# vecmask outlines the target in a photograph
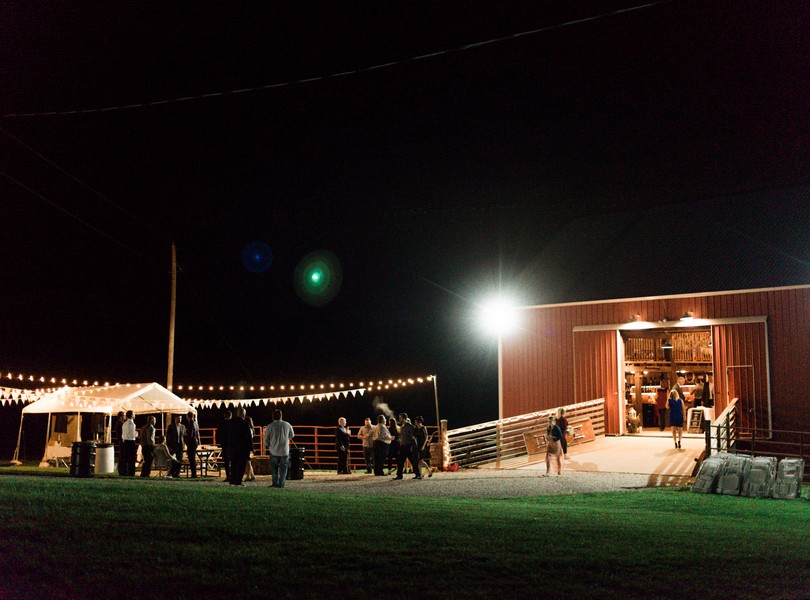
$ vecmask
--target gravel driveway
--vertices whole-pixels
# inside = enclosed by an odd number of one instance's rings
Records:
[[[425,496],[479,498],[498,498],[540,495],[619,491],[651,487],[682,485],[688,482],[688,478],[622,473],[598,473],[569,471],[558,477],[545,477],[536,471],[498,470],[467,470],[451,473],[435,473],[433,477],[416,480],[410,474],[399,482],[390,477],[377,477],[365,474],[340,475],[307,471],[303,480],[288,481],[285,490],[272,490],[273,493],[294,493],[299,490],[340,493],[392,496]],[[256,482],[244,483],[248,487],[267,487],[270,483],[270,476],[257,476]]]

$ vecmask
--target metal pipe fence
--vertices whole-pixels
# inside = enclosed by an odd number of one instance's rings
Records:
[[[295,435],[291,442],[291,447],[305,448],[304,459],[307,469],[337,470],[337,451],[335,443],[336,426],[321,426],[299,425],[293,424]],[[362,441],[356,436],[360,426],[350,427],[349,466],[350,470],[365,470],[366,466],[363,453]],[[253,449],[254,456],[268,456],[263,443],[264,426],[254,426]],[[200,428],[201,444],[216,445],[215,428]],[[429,438],[439,429],[435,426],[426,426]]]

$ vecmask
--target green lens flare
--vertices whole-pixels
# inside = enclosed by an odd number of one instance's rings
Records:
[[[328,251],[316,251],[305,256],[298,264],[295,271],[295,288],[301,299],[313,306],[323,306],[330,302],[339,291],[342,281],[342,273],[340,263],[336,256]]]

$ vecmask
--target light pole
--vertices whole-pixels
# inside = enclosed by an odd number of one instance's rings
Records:
[[[503,419],[503,366],[502,343],[503,337],[517,329],[519,325],[518,304],[510,297],[499,295],[485,301],[479,305],[478,320],[483,331],[489,335],[497,335],[498,349],[498,418]]]

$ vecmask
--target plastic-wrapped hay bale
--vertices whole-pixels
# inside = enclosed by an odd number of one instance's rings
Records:
[[[751,460],[749,456],[731,455],[726,461],[718,482],[717,489],[717,493],[725,495],[739,495],[742,490],[742,485],[751,464]]]
[[[726,461],[725,457],[713,456],[704,460],[701,464],[693,485],[691,491],[697,493],[703,493],[708,494],[715,493],[718,481],[722,473]]]
[[[776,479],[773,486],[772,497],[778,499],[794,499],[800,496],[803,475],[805,462],[803,458],[784,458],[779,462],[777,470]]]
[[[774,457],[756,457],[751,460],[750,467],[743,482],[742,495],[755,498],[765,498],[770,496],[771,490],[776,476],[777,464],[777,459]]]

